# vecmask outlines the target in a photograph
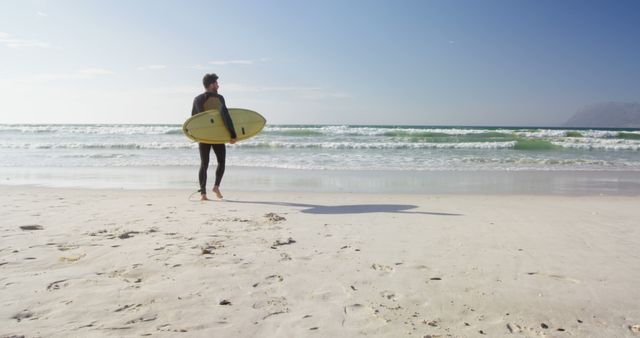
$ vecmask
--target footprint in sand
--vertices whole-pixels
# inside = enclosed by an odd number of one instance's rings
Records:
[[[144,271],[139,271],[138,268],[142,265],[140,264],[134,264],[129,271],[126,272],[121,274],[121,279],[125,282],[131,284],[137,284],[135,285],[131,285],[131,287],[137,288],[141,288],[138,284],[142,283],[144,277],[146,277]]]
[[[560,275],[552,274],[548,274],[537,272],[528,272],[527,275],[535,275],[542,276],[550,278],[557,280],[572,282],[577,284],[581,282],[580,280]]]
[[[286,240],[281,240],[279,239],[274,242],[271,247],[272,249],[276,249],[279,246],[290,245],[296,243],[296,241],[292,238],[290,237]]]
[[[61,243],[57,245],[57,249],[60,251],[66,251],[78,249],[81,246],[72,244],[65,243]]]
[[[263,320],[276,315],[287,313],[289,312],[288,304],[285,297],[272,297],[264,300],[260,300],[253,304],[253,308],[264,312],[264,315],[262,317]]]
[[[78,261],[86,256],[86,253],[83,253],[79,254],[71,256],[65,256],[59,257],[59,261],[62,262],[70,262],[70,263]]]
[[[281,222],[286,221],[286,218],[277,214],[272,212],[273,213],[268,213],[263,216],[267,219],[268,223],[269,222],[273,224]]]
[[[103,229],[93,232],[84,233],[84,235],[87,235],[93,237],[100,235],[103,235],[108,233],[108,230],[104,229]]]
[[[380,296],[384,298],[395,302],[397,299],[395,292],[389,290],[385,290],[380,293]]]
[[[273,274],[275,275],[271,275],[265,278],[265,280],[269,281],[278,282],[282,282],[284,280],[282,276]]]
[[[253,283],[253,287],[257,287],[260,285],[264,285],[264,286],[273,284],[283,282],[284,278],[282,276],[274,274],[266,277],[264,282],[260,283],[259,282],[254,284]]]
[[[167,332],[175,332],[184,333],[189,331],[187,329],[177,328],[172,328],[171,324],[164,324],[159,326],[155,329],[158,331]]]
[[[46,289],[48,291],[58,290],[62,288],[70,286],[69,285],[68,280],[66,279],[62,280],[61,280],[53,282],[48,285]]]
[[[39,318],[32,312],[28,310],[24,310],[20,312],[11,317],[11,319],[15,319],[19,322],[26,319],[33,320],[35,320]]]
[[[134,235],[139,234],[141,233],[137,231],[126,231],[121,234],[117,236],[120,239],[126,239],[134,237]]]
[[[115,312],[130,311],[138,311],[142,306],[142,304],[128,304],[123,306],[122,306],[115,310],[113,311]]]
[[[214,253],[214,250],[217,250],[225,247],[222,241],[218,240],[215,240],[208,243],[207,243],[202,247],[201,248],[201,252],[203,255],[212,254]]]
[[[147,322],[153,321],[157,319],[157,314],[148,314],[143,316],[135,318],[126,322],[125,325],[136,324],[136,323]]]
[[[208,220],[203,224],[208,225],[214,225],[220,223],[231,223],[229,222],[238,223],[248,223],[252,221],[250,219],[246,219],[235,217],[228,218],[230,217],[226,218],[212,218]]]
[[[372,269],[378,271],[386,273],[390,273],[394,271],[394,268],[389,266],[376,263],[373,263],[371,266]]]
[[[291,261],[292,259],[290,255],[286,253],[281,253],[280,255],[281,259],[278,261]]]
[[[377,324],[382,325],[387,324],[383,321],[377,321],[378,317],[375,310],[372,308],[359,303],[355,303],[344,307],[343,309],[344,315],[341,325],[343,326],[357,328],[368,327],[377,323]]]
[[[514,323],[508,323],[506,327],[510,334],[524,334],[530,336],[545,336],[547,335],[543,332],[523,325],[519,325]]]
[[[134,264],[129,267],[125,267],[114,270],[107,272],[99,272],[95,274],[99,276],[104,275],[109,278],[118,278],[127,283],[132,284],[130,283],[136,284],[129,286],[135,288],[140,288],[140,284],[145,276],[144,271],[137,270],[144,265],[140,264]]]

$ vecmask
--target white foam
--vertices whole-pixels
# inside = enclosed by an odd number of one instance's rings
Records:
[[[594,150],[617,151],[625,150],[636,151],[640,150],[640,141],[620,139],[607,139],[585,138],[566,138],[561,141],[554,141],[551,143],[565,148],[569,148],[587,150]]]
[[[170,134],[175,133],[179,134],[183,131],[180,126],[172,125],[0,125],[0,132],[8,132],[30,134],[54,133],[61,134],[90,134],[113,135],[151,135]]]
[[[499,142],[471,142],[449,143],[429,143],[407,142],[370,142],[366,143],[346,142],[289,142],[271,141],[269,142],[253,142],[239,143],[237,147],[252,148],[262,148],[311,149],[315,148],[322,149],[365,149],[376,150],[399,149],[496,149],[502,149],[513,148],[517,141]]]
[[[330,126],[267,126],[264,132],[255,137],[228,147],[227,165],[275,168],[339,170],[545,170],[640,170],[640,140],[620,139],[617,131],[551,129],[487,128],[452,128],[390,127],[334,125]],[[0,166],[159,166],[193,166],[199,164],[198,145],[188,140],[176,125],[0,125]],[[540,139],[558,146],[558,149],[536,150],[516,149],[516,139]],[[581,137],[567,137],[568,133],[580,133]],[[461,142],[468,139],[475,142]]]

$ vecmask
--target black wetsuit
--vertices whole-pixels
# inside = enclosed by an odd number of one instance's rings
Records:
[[[217,160],[218,165],[216,171],[216,175],[215,186],[219,186],[225,171],[226,149],[225,144],[211,144],[199,143],[199,148],[201,163],[199,171],[199,176],[200,192],[205,195],[206,191],[207,173],[210,155],[210,150],[213,149]],[[219,94],[210,92],[206,92],[195,97],[192,110],[192,116],[204,111],[214,109],[220,111],[224,123],[230,133],[232,139],[235,139],[237,136],[223,96]]]

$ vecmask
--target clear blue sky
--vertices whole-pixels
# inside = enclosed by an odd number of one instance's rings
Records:
[[[604,101],[640,102],[640,1],[473,0],[463,1],[396,0],[254,1],[190,1],[0,0],[0,123],[182,123],[190,113],[192,98],[202,91],[201,80],[205,72],[216,72],[229,106],[248,108],[264,113],[270,123],[362,124],[552,125],[561,123],[583,106]]]

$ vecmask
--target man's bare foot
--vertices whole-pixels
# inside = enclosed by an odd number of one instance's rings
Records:
[[[223,196],[220,191],[218,186],[214,186],[213,188],[213,192],[216,194],[217,198],[222,199],[223,199]]]
[[[206,194],[201,194],[201,201],[207,201],[209,200]]]

